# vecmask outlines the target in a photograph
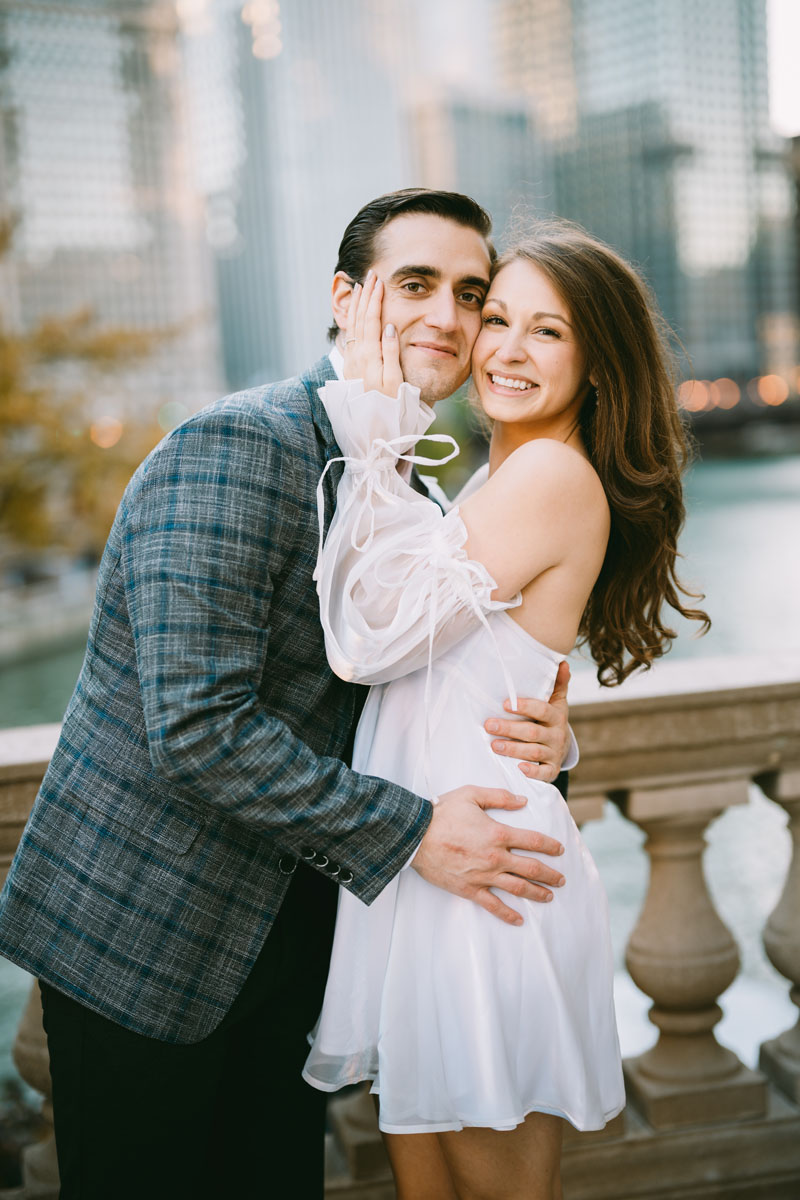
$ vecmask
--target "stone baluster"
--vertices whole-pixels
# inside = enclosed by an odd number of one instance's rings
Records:
[[[3,883],[56,741],[59,728],[56,724],[0,731],[0,885]],[[38,1200],[58,1200],[59,1181],[52,1122],[51,1086],[46,1038],[42,1024],[41,1001],[38,982],[32,988],[18,1028],[13,1048],[14,1062],[23,1080],[43,1095],[42,1117],[51,1130],[48,1136],[26,1147],[23,1153],[24,1197]]]
[[[764,929],[764,944],[768,957],[777,970],[791,982],[790,998],[800,1008],[800,770],[788,770],[760,777],[758,781],[767,796],[788,811],[793,847],[792,857],[783,892]],[[760,1069],[796,1103],[800,1103],[800,1015],[796,1024],[776,1038],[762,1044],[759,1061]]]
[[[736,943],[714,908],[706,884],[702,863],[706,826],[727,807],[747,801],[747,779],[733,779],[636,790],[615,797],[626,816],[645,830],[651,869],[649,887],[642,913],[628,943],[626,959],[632,980],[654,1001],[648,1016],[659,1030],[659,1039],[649,1051],[624,1063],[628,1098],[655,1129],[677,1128],[688,1125],[763,1115],[766,1103],[766,1082],[760,1074],[745,1068],[733,1052],[717,1043],[713,1030],[722,1014],[716,999],[735,979],[740,962]]]
[[[58,1200],[60,1184],[53,1127],[52,1093],[47,1042],[42,1023],[41,997],[37,980],[32,988],[17,1031],[13,1047],[13,1059],[21,1078],[30,1086],[43,1095],[42,1117],[51,1130],[48,1136],[25,1147],[22,1160],[25,1200]]]

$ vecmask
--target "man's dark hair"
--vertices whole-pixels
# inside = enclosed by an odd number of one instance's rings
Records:
[[[376,256],[376,239],[381,230],[393,219],[401,215],[418,214],[433,214],[474,230],[486,240],[491,262],[495,260],[496,254],[490,239],[492,222],[489,214],[472,198],[459,193],[419,188],[407,188],[381,196],[362,207],[346,228],[340,244],[335,273],[342,272],[355,282],[362,283]],[[334,322],[328,329],[329,340],[334,341],[340,329]]]

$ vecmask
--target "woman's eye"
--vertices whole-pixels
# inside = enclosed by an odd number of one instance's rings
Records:
[[[560,336],[559,332],[551,328],[547,327],[543,327],[535,331],[540,334],[544,334],[555,338],[559,338]]]
[[[503,318],[492,314],[483,316],[482,321],[483,325],[488,325],[501,326],[505,324]]]

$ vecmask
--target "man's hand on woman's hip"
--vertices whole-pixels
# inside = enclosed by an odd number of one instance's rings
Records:
[[[564,878],[558,871],[537,859],[514,853],[518,849],[553,857],[562,854],[564,849],[560,842],[545,835],[494,821],[483,811],[490,808],[517,809],[524,807],[526,798],[501,789],[482,788],[468,785],[443,794],[435,805],[432,819],[413,859],[413,868],[428,882],[479,904],[492,914],[510,924],[523,924],[520,914],[508,906],[490,889],[498,888],[521,898],[537,901],[553,900],[550,888],[562,886]]]
[[[507,711],[519,714],[513,719],[488,718],[484,724],[485,730],[494,736],[492,747],[496,753],[521,760],[519,769],[529,778],[553,783],[562,769],[569,742],[567,689],[570,677],[569,665],[564,661],[559,666],[554,688],[549,702],[519,697],[515,711],[511,709],[509,700],[505,704]]]

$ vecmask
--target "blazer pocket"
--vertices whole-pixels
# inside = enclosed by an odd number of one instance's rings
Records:
[[[204,819],[189,812],[180,811],[171,804],[157,801],[143,800],[137,805],[121,811],[118,798],[100,793],[86,797],[87,816],[92,815],[99,819],[101,826],[112,834],[116,834],[135,844],[157,846],[173,854],[186,854],[206,823]]]

